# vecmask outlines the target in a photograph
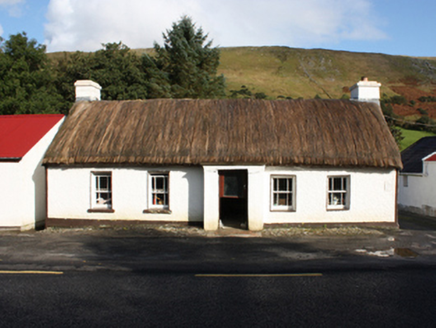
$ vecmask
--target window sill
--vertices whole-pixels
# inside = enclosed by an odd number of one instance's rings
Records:
[[[142,213],[147,214],[172,214],[172,211],[168,209],[147,209],[142,211],[144,212]]]
[[[331,207],[327,208],[327,211],[345,211],[349,210],[349,207]]]
[[[269,210],[271,211],[269,212],[296,212],[296,210],[294,209],[286,209],[274,208]]]
[[[87,212],[90,213],[114,213],[115,211],[114,209],[96,208],[91,208],[93,209],[88,209]]]

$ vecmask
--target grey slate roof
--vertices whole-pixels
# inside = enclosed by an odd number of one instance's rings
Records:
[[[400,171],[403,173],[423,173],[422,159],[427,156],[436,151],[436,137],[424,137],[419,140],[410,146],[401,153],[401,157],[403,164],[403,169]]]

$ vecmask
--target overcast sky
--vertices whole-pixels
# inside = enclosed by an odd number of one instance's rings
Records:
[[[151,48],[154,41],[162,44],[162,34],[184,15],[190,16],[198,27],[202,27],[213,41],[213,45],[225,47],[242,46],[270,46],[275,45],[304,48],[319,48],[365,52],[375,52],[398,55],[423,56],[436,56],[436,0],[218,0],[38,0],[0,0],[0,35],[7,40],[9,35],[24,31],[39,42],[46,44],[48,52],[61,51],[94,51],[100,49],[102,43],[117,42],[121,41],[131,48]]]

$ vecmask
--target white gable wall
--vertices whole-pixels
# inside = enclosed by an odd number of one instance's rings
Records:
[[[0,190],[0,228],[9,229],[19,229],[23,230],[32,229],[37,225],[43,224],[46,216],[45,171],[44,167],[41,165],[44,154],[57,132],[63,121],[62,119],[22,158],[20,162],[0,162],[1,189]]]
[[[424,162],[424,174],[414,174],[400,173],[398,184],[399,186],[398,199],[399,208],[412,212],[436,217],[436,162]],[[404,176],[407,176],[407,186],[404,185]]]

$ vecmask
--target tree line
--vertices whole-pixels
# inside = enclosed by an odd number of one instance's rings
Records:
[[[57,60],[50,60],[46,52],[46,47],[29,38],[25,32],[10,36],[8,40],[0,39],[0,109],[1,114],[67,113],[74,100],[74,81],[88,79],[99,83],[102,87],[102,100],[150,99],[155,98],[220,98],[225,96],[225,76],[217,74],[220,56],[219,48],[212,47],[212,41],[207,41],[208,35],[203,32],[202,28],[197,28],[190,18],[185,16],[162,35],[164,40],[162,46],[154,42],[154,55],[145,54],[138,55],[121,42],[103,44],[103,48],[93,53],[76,52]]]

